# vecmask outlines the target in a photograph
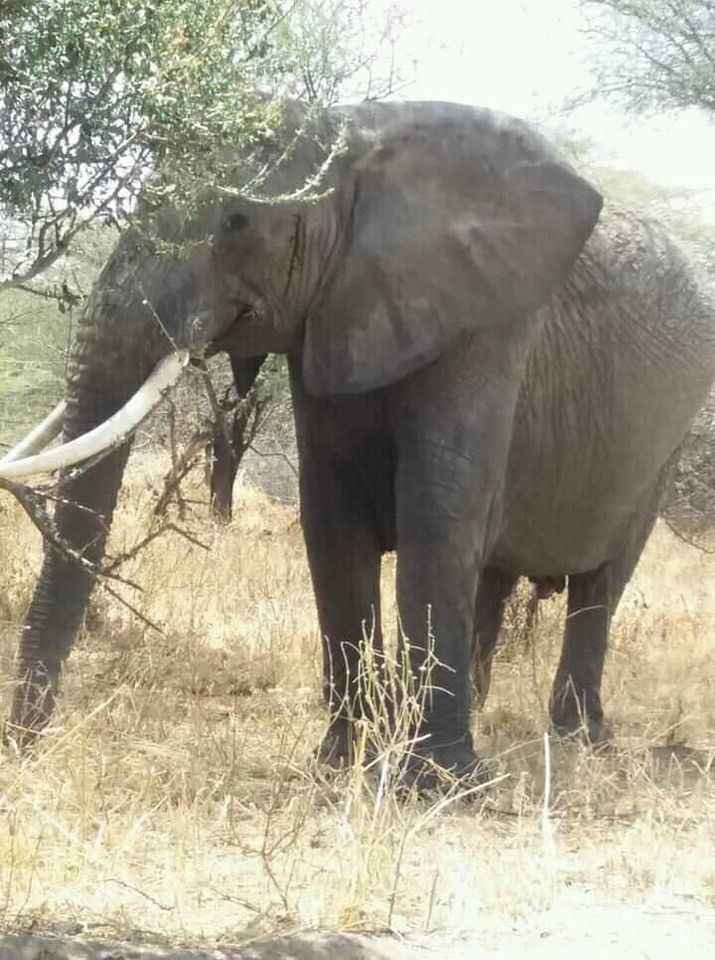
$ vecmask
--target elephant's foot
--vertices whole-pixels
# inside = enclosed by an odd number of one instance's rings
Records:
[[[581,739],[592,747],[607,745],[611,739],[611,730],[604,717],[599,694],[592,690],[577,701],[573,691],[569,690],[567,694],[553,695],[550,712],[553,731],[559,736],[565,739]]]
[[[557,722],[552,719],[552,730],[555,735],[564,740],[579,740],[591,747],[600,749],[608,747],[612,741],[612,733],[609,724],[604,721],[590,718],[585,718],[574,722]]]
[[[487,764],[474,751],[471,736],[468,736],[444,746],[426,747],[410,755],[399,764],[400,769],[395,771],[397,793],[404,794],[415,788],[420,794],[435,793],[458,793],[487,785],[491,777]],[[355,763],[358,751],[354,740],[355,728],[348,720],[335,720],[331,724],[314,755],[317,762],[334,770],[343,770]],[[375,760],[379,761],[379,751],[369,743],[364,751],[366,760],[372,765]]]
[[[332,721],[314,755],[316,761],[335,770],[344,769],[353,762],[355,753],[353,741],[353,730],[351,722],[345,719],[340,718]]]
[[[457,741],[443,746],[434,746],[412,754],[400,779],[400,785],[402,789],[408,790],[414,787],[420,793],[458,794],[465,791],[470,791],[470,795],[480,794],[481,790],[473,788],[483,788],[489,783],[491,776],[487,763],[474,751],[471,734]]]
[[[20,682],[15,692],[10,716],[3,729],[3,743],[12,744],[21,751],[31,746],[47,725],[53,713],[55,704],[55,691],[53,683],[43,675],[41,680],[28,677]]]

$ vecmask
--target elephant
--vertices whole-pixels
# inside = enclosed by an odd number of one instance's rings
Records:
[[[279,202],[213,190],[188,222],[160,210],[153,221],[160,234],[183,240],[183,255],[158,254],[136,233],[125,234],[100,275],[82,315],[69,367],[64,433],[67,442],[79,438],[121,408],[158,361],[177,350],[192,354],[222,350],[247,361],[271,351],[287,354],[299,451],[301,521],[316,601],[323,648],[323,686],[330,719],[318,756],[336,763],[350,758],[352,722],[360,715],[360,642],[367,621],[378,651],[382,645],[379,576],[382,553],[394,550],[403,660],[415,678],[423,675],[431,647],[436,662],[405,778],[430,783],[440,768],[479,784],[485,772],[471,735],[472,663],[476,660],[480,696],[486,695],[490,662],[505,598],[518,574],[528,575],[547,591],[568,581],[569,615],[551,702],[552,722],[567,733],[585,725],[593,740],[602,737],[601,679],[611,615],[649,533],[672,457],[715,378],[715,328],[711,301],[661,227],[612,207],[541,135],[521,120],[483,108],[434,102],[370,102],[326,111],[324,135],[299,144],[274,175]],[[92,586],[92,572],[49,546],[19,642],[19,676],[8,729],[23,741],[41,731],[52,711],[62,665],[68,655]],[[101,558],[130,444],[124,443],[83,473],[65,475],[55,521],[62,538],[93,562]],[[345,143],[324,170],[320,196],[307,203],[296,189],[319,162],[316,147],[339,136]]]

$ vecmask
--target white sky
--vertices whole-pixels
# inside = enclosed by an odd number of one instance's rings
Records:
[[[638,170],[651,179],[668,185],[713,190],[711,203],[715,205],[715,176],[712,171],[715,154],[715,126],[696,111],[665,115],[645,120],[624,117],[604,104],[596,104],[562,120],[554,113],[567,94],[589,83],[584,42],[577,29],[580,21],[577,0],[402,0],[401,5],[411,13],[414,23],[402,41],[400,55],[417,60],[417,79],[402,94],[411,99],[441,99],[477,104],[580,131],[595,144],[598,159],[613,165]]]

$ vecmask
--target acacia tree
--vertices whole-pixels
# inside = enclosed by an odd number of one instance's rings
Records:
[[[272,74],[277,82],[287,84],[294,96],[305,101],[329,104],[352,99],[379,99],[391,94],[405,82],[404,66],[397,54],[397,46],[405,27],[406,14],[398,2],[383,4],[378,11],[374,0],[295,0],[290,11],[277,27],[275,49],[278,54]]]
[[[595,77],[594,87],[577,101],[604,96],[617,102],[628,110],[642,112],[658,109],[679,109],[698,107],[709,113],[715,112],[715,0],[580,0],[586,19],[584,32],[592,43],[592,60]]]
[[[585,32],[590,40],[595,81],[593,88],[573,103],[604,96],[630,112],[643,113],[659,110],[699,109],[711,116],[715,115],[715,0],[580,0],[586,16]],[[683,444],[672,487],[662,507],[663,516],[679,536],[691,537],[711,528],[715,509],[715,395],[711,393]],[[637,174],[615,174],[610,170],[608,186],[629,200],[637,197],[638,205],[666,222],[695,262],[715,277],[713,227],[698,216],[698,196],[681,190],[680,196],[645,183]]]
[[[589,54],[595,81],[590,88],[567,101],[568,106],[575,107],[599,98],[607,98],[630,113],[647,113],[662,110],[700,109],[709,115],[715,115],[715,0],[579,0],[585,16],[583,31],[590,43]],[[611,195],[621,195],[666,223],[702,267],[712,274],[715,269],[711,227],[700,217],[698,191],[665,189],[648,183],[639,174],[601,170],[597,173],[605,179]]]
[[[152,171],[162,168],[162,189],[171,194],[223,176],[222,148],[228,141],[241,149],[274,121],[273,108],[254,95],[272,32],[285,14],[283,6],[270,0],[51,0],[10,0],[0,7],[0,214],[22,237],[22,245],[0,281],[3,287],[26,286],[66,253],[76,235],[98,219],[122,223]]]
[[[257,89],[307,98],[318,103],[332,102],[339,94],[384,95],[392,86],[394,59],[388,56],[385,76],[383,49],[393,50],[397,15],[392,7],[375,19],[372,0],[28,0],[6,0],[0,7],[0,219],[16,240],[14,258],[4,246],[0,287],[26,287],[68,251],[74,238],[92,222],[109,220],[121,226],[151,174],[160,168],[162,177],[149,182],[174,202],[187,198],[198,184],[236,182],[235,163],[226,161],[226,143],[242,156],[266,129],[274,129],[279,121],[275,99],[256,96]]]
[[[394,6],[386,9],[372,0],[8,0],[0,6],[0,295],[15,288],[56,298],[61,309],[79,302],[85,293],[76,283],[46,272],[68,252],[77,264],[79,236],[92,224],[110,222],[121,229],[131,221],[137,195],[190,207],[197,191],[209,185],[245,185],[252,172],[246,159],[266,132],[280,128],[282,96],[289,95],[310,101],[318,109],[342,96],[380,96],[391,91],[396,76],[394,44],[401,20]],[[220,409],[214,404],[213,436],[233,439],[236,456],[227,475],[234,476],[247,434],[240,427],[247,414],[256,423],[256,392],[245,401]],[[233,428],[223,420],[235,408]],[[232,457],[230,445],[223,458]]]

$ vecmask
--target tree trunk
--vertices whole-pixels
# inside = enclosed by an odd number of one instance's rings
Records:
[[[233,488],[238,469],[251,441],[246,438],[247,427],[252,416],[256,413],[255,396],[251,395],[244,400],[239,401],[234,411],[230,428],[226,430],[226,420],[224,415],[221,422],[214,422],[210,447],[211,466],[210,481],[211,509],[213,517],[220,522],[229,523],[232,517]]]
[[[259,415],[257,396],[251,392],[265,356],[242,358],[229,356],[239,401],[235,407],[231,427],[227,428],[225,414],[213,424],[213,434],[210,446],[210,499],[212,516],[221,523],[229,523],[232,517],[233,489],[237,472],[243,457],[253,438],[252,431],[246,436],[249,423]],[[226,413],[231,408],[225,406]]]

